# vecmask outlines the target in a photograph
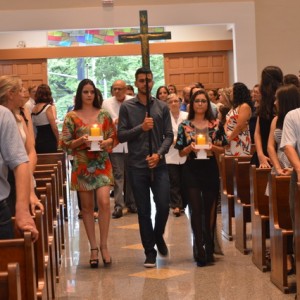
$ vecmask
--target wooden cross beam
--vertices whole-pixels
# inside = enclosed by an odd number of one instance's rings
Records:
[[[141,42],[142,60],[142,65],[147,68],[150,69],[150,63],[149,44],[149,40],[171,39],[171,32],[151,33],[148,32],[148,19],[147,12],[146,10],[138,12],[140,13],[140,33],[134,34],[127,34],[119,35],[118,38],[120,43],[132,42],[139,41]]]

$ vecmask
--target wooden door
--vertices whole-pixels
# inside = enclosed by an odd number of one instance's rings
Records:
[[[183,88],[196,82],[201,82],[205,87],[205,89],[227,87],[229,83],[229,76],[227,52],[225,51],[218,51],[214,52],[204,52],[182,53],[164,54],[165,80],[166,84],[174,84],[180,95]]]
[[[47,73],[47,59],[34,59],[30,60],[26,59],[23,60],[12,60],[0,61],[0,75],[9,75],[18,76],[22,79],[24,87],[27,87],[31,85],[39,85],[43,83],[48,84]]]

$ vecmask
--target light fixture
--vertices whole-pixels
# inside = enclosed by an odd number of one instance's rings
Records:
[[[114,4],[114,0],[102,0],[102,6],[107,7],[112,7]]]

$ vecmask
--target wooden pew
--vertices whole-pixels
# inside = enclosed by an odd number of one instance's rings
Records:
[[[44,245],[45,239],[44,232],[43,219],[42,214],[40,210],[37,210],[34,217],[33,216],[35,223],[36,227],[39,233],[39,237],[38,239],[34,244],[35,269],[36,273],[37,287],[37,299],[43,300],[45,299],[49,299],[48,292],[47,280],[45,264],[45,254]]]
[[[61,223],[62,219],[60,213],[60,208],[58,190],[58,179],[57,168],[54,168],[54,170],[34,171],[33,175],[34,175],[36,182],[36,186],[39,187],[43,187],[47,182],[51,183],[52,191],[52,204],[53,222],[56,226],[58,231],[58,245],[59,263],[61,262],[62,248],[62,240],[64,236],[64,224]]]
[[[297,183],[295,190],[295,213],[294,234],[295,254],[296,270],[296,277],[297,295],[297,299],[300,299],[300,183]]]
[[[242,156],[238,157],[234,156],[226,156],[222,153],[220,156],[220,165],[221,191],[221,200],[222,222],[222,233],[225,238],[229,240],[233,240],[232,229],[232,219],[234,216],[234,201],[233,178],[233,161],[236,157],[240,161],[250,161],[251,156]]]
[[[233,179],[234,185],[234,198],[235,220],[235,247],[243,254],[248,254],[250,249],[247,249],[247,244],[246,227],[247,223],[251,222],[251,216],[250,193],[250,180],[248,175],[250,167],[250,161],[239,161],[238,159],[234,159],[234,169],[233,173],[234,175]]]
[[[53,203],[57,201],[52,198],[55,198],[56,188],[56,182],[55,175],[51,173],[51,177],[47,178],[36,178],[36,192],[39,197],[43,194],[46,194],[47,200],[48,213],[50,213],[50,217],[48,214],[49,244],[51,257],[50,258],[51,270],[53,270],[52,278],[54,276],[56,282],[59,282],[59,266],[61,262],[60,239],[60,232],[57,219],[58,219],[56,207]]]
[[[36,194],[40,199],[45,208],[45,211],[43,217],[45,242],[44,240],[45,258],[46,278],[48,285],[48,291],[49,299],[55,299],[56,278],[56,274],[59,274],[58,265],[58,260],[57,262],[58,256],[55,252],[55,236],[53,228],[52,209],[51,203],[52,193],[51,184],[47,182],[45,187],[40,187],[36,188]]]
[[[69,179],[68,173],[67,171],[68,161],[66,153],[65,153],[61,151],[60,152],[54,153],[41,154],[37,154],[37,159],[38,157],[37,163],[38,165],[43,164],[57,164],[58,161],[61,161],[62,165],[63,177],[63,183],[64,181],[63,187],[64,207],[64,217],[66,221],[68,218],[68,202],[70,198]]]
[[[265,192],[268,180],[268,176],[271,170],[272,169],[261,169],[257,168],[253,164],[250,168],[250,191],[251,211],[252,233],[252,261],[261,271],[265,272],[270,269],[266,255],[266,240],[269,235],[269,198],[265,194]]]
[[[52,266],[51,263],[52,247],[54,248],[53,244],[52,239],[50,239],[49,231],[48,218],[48,211],[45,209],[43,215],[42,213],[43,224],[44,246],[44,254],[45,274],[46,278],[45,278],[47,285],[47,291],[48,299],[54,299],[55,297],[55,282],[56,284],[54,273],[52,269],[51,271]],[[45,208],[47,208],[48,204],[46,193],[45,194],[41,194],[40,193],[39,198],[44,207]],[[51,190],[51,186],[49,186],[48,189]],[[47,190],[47,188],[44,189]],[[53,254],[54,256],[54,251]]]
[[[20,273],[19,264],[17,263],[8,263],[6,272],[0,272],[0,300],[21,300],[21,288]]]
[[[27,232],[24,232],[24,238],[18,239],[0,240],[0,272],[6,272],[7,264],[13,262],[13,263],[17,262],[20,267],[21,295],[22,300],[33,300],[37,299],[35,266],[33,244],[31,238],[31,233]]]
[[[275,284],[283,293],[288,293],[290,290],[288,283],[287,268],[287,255],[293,253],[293,233],[290,213],[289,196],[289,192],[290,176],[276,176],[271,173],[269,180],[270,191],[269,200],[270,226],[271,252],[271,275],[270,273],[271,282]]]
[[[55,173],[57,181],[56,183],[57,189],[58,194],[56,198],[56,206],[58,210],[59,218],[60,222],[59,223],[61,242],[61,248],[65,250],[65,243],[64,222],[64,208],[63,187],[63,178],[62,165],[60,161],[58,161],[57,164],[36,165],[36,169],[34,173],[34,176],[39,177],[39,178],[46,177],[53,172]]]

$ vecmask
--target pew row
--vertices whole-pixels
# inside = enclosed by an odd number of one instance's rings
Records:
[[[249,174],[250,165],[250,161],[239,161],[238,159],[234,159],[233,171],[234,193],[234,200],[235,222],[235,247],[243,254],[248,254],[249,250],[247,247],[247,234],[246,229],[247,223],[251,223],[251,216],[250,193],[250,178],[245,174]]]
[[[7,271],[3,272],[0,272],[0,300],[21,300],[21,286],[20,275],[19,264],[17,263],[8,263],[7,267]]]
[[[68,162],[67,155],[63,152],[58,152],[56,153],[51,153],[37,154],[37,163],[38,165],[49,164],[57,164],[58,161],[61,161],[62,166],[63,184],[63,191],[62,193],[64,201],[64,217],[67,222],[68,216],[68,204],[70,197],[69,181],[68,170],[67,165],[68,167]]]
[[[36,278],[35,268],[34,251],[34,247],[31,238],[31,233],[27,232],[24,232],[24,238],[13,239],[5,240],[0,240],[0,272],[6,272],[7,264],[11,262],[14,263],[18,263],[20,267],[21,295],[21,300],[33,300],[37,299]]]
[[[290,176],[276,176],[275,174],[271,174],[269,178],[270,193],[269,198],[270,228],[271,250],[271,272],[270,276],[271,282],[277,286],[283,293],[288,293],[292,287],[289,287],[288,283],[287,256],[293,253],[293,233],[290,213],[289,196],[289,192]]]
[[[269,270],[270,268],[269,262],[266,256],[267,250],[266,240],[269,236],[269,198],[265,194],[265,192],[268,180],[268,176],[271,170],[270,168],[266,169],[260,169],[253,165],[251,165],[250,170],[250,192],[251,212],[252,234],[252,261],[261,271],[265,272]]]
[[[250,161],[251,156],[242,156],[238,157],[234,156],[226,156],[222,153],[219,158],[220,158],[220,162],[219,167],[220,165],[221,191],[221,201],[222,223],[222,233],[225,238],[231,241],[233,240],[232,227],[232,219],[234,216],[234,201],[233,178],[233,159],[237,159],[240,161]]]

